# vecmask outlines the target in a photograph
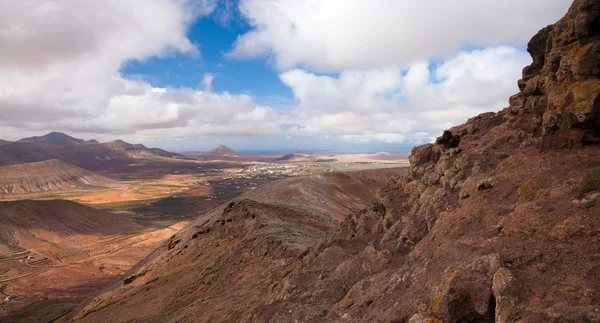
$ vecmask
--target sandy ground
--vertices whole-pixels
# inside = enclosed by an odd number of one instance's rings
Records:
[[[65,198],[67,199],[86,204],[110,203],[137,200],[147,200],[175,195],[180,195],[193,188],[195,195],[210,195],[212,191],[209,186],[204,186],[192,185],[192,182],[213,180],[221,178],[226,175],[216,176],[205,176],[200,178],[193,175],[183,174],[185,175],[166,175],[160,179],[129,183],[124,183],[117,187],[91,192],[86,192],[81,195]]]

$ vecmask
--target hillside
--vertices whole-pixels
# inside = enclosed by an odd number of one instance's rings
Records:
[[[276,205],[261,201],[277,190],[237,200],[228,206],[202,216],[171,239],[137,267],[64,319],[77,321],[202,322],[548,322],[599,322],[600,314],[600,130],[600,3],[596,0],[575,0],[565,17],[537,33],[527,45],[534,62],[523,70],[523,77],[518,83],[520,92],[509,99],[510,106],[497,113],[485,113],[468,120],[465,124],[446,130],[434,143],[415,147],[410,155],[411,167],[390,177],[386,187],[368,197],[366,191],[354,193],[363,208],[349,214],[336,213],[346,218],[341,224],[315,207],[353,199],[326,180],[311,203],[293,201],[302,194],[273,195]],[[287,192],[304,192],[301,186]],[[282,188],[293,183],[280,180]]]
[[[121,273],[123,269],[131,267],[130,259],[139,259],[148,253],[143,245],[131,246],[144,240],[135,236],[144,229],[126,217],[101,211],[73,202],[60,200],[46,201],[22,201],[0,202],[0,280],[2,284],[0,291],[0,297],[3,301],[0,307],[0,322],[50,322],[52,318],[86,298],[101,286]]]
[[[23,248],[52,258],[57,261],[64,258],[75,256],[79,253],[85,256],[83,241],[88,243],[94,238],[99,238],[117,233],[129,227],[136,226],[130,220],[111,213],[97,210],[74,202],[61,200],[45,201],[38,201],[24,200],[18,201],[0,202],[0,245],[7,249]]]
[[[115,181],[76,166],[70,165],[59,160],[54,159],[45,161],[39,162],[0,167],[0,195],[49,192],[74,189],[95,186],[103,186],[114,183]]]
[[[217,147],[208,152],[204,153],[203,156],[211,158],[228,157],[239,157],[239,154],[234,150],[224,145],[221,145]]]
[[[10,143],[12,142],[0,139],[0,146],[5,145]]]
[[[57,132],[51,132],[43,136],[37,136],[25,138],[19,140],[16,142],[29,143],[44,144],[59,145],[74,144],[78,144],[85,143],[85,140],[72,137],[63,133]]]
[[[365,172],[347,173],[331,173],[315,176],[282,180],[266,184],[205,215],[200,216],[195,222],[178,233],[133,271],[125,275],[113,288],[118,288],[101,296],[80,314],[86,321],[109,320],[125,321],[135,318],[140,321],[154,321],[175,320],[183,313],[193,314],[199,308],[203,308],[206,320],[211,317],[216,321],[223,321],[247,310],[249,304],[259,305],[267,293],[270,282],[283,274],[279,270],[289,256],[298,257],[312,244],[337,228],[344,215],[369,202],[372,195],[378,188],[384,185],[388,176],[398,170],[378,170]],[[173,254],[174,249],[186,250],[178,255]],[[184,290],[189,290],[182,299],[177,297]],[[149,291],[138,294],[143,285]],[[135,312],[128,310],[133,307],[138,308]]]

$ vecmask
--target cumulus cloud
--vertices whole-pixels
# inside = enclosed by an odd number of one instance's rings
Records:
[[[242,14],[254,28],[239,37],[230,53],[230,57],[258,57],[269,56],[280,70],[302,67],[315,71],[336,71],[359,68],[371,68],[399,64],[436,57],[447,57],[454,54],[463,44],[483,46],[502,44],[520,44],[526,42],[537,30],[561,17],[570,4],[571,0],[507,0],[503,1],[485,0],[461,0],[449,1],[427,0],[307,0],[303,1],[287,0],[242,0],[239,6]]]
[[[531,60],[524,51],[518,50],[535,31],[559,18],[566,10],[569,0],[495,1],[459,0],[455,1],[361,0],[241,0],[237,7],[252,29],[238,38],[228,56],[232,58],[265,57],[273,62],[281,81],[292,90],[296,103],[275,109],[258,103],[249,95],[212,91],[213,75],[205,72],[198,89],[153,86],[142,79],[121,74],[120,69],[129,62],[176,55],[202,56],[198,46],[187,38],[188,28],[199,18],[213,14],[223,23],[227,22],[233,2],[226,0],[113,0],[95,1],[73,0],[0,0],[0,138],[11,139],[57,130],[103,139],[183,138],[209,136],[263,136],[278,135],[317,138],[337,138],[352,142],[418,143],[429,141],[443,130],[481,112],[498,110],[506,106],[508,97],[517,90],[515,85],[521,70]],[[479,50],[456,50],[472,44]]]
[[[343,71],[337,77],[318,75],[302,70],[296,69],[280,74],[280,79],[292,89],[299,104],[290,114],[299,124],[290,128],[289,133],[299,136],[338,136],[343,139],[353,141],[403,142],[407,139],[417,142],[427,141],[447,128],[465,121],[469,117],[488,111],[496,111],[507,106],[508,97],[516,92],[516,83],[522,68],[530,62],[528,54],[511,47],[500,46],[469,52],[461,52],[456,56],[436,66],[431,66],[426,62],[418,62],[403,70],[397,67],[378,69]]]
[[[129,79],[120,74],[119,69],[130,60],[143,60],[155,56],[162,57],[174,54],[199,55],[199,50],[186,36],[187,30],[194,20],[211,13],[216,5],[216,0],[155,0],[133,1],[110,0],[98,1],[65,0],[60,1],[0,1],[0,118],[0,129],[3,139],[16,139],[24,135],[53,130],[95,134],[118,134],[151,137],[168,135],[179,136],[272,134],[280,132],[277,123],[281,116],[277,111],[257,104],[250,96],[225,93],[212,93],[212,74],[205,74],[203,81],[204,91],[181,88],[156,88],[139,79]]]

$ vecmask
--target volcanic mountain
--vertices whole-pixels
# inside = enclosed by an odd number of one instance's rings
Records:
[[[37,136],[25,138],[19,140],[16,142],[28,143],[45,144],[60,145],[73,144],[77,144],[86,143],[86,141],[82,139],[78,139],[65,134],[60,132],[51,132],[43,136]]]
[[[172,153],[156,148],[148,148],[140,144],[130,144],[124,141],[120,140],[104,143],[99,143],[95,140],[85,141],[65,135],[52,135],[54,136],[33,137],[34,138],[47,138],[45,139],[27,139],[35,142],[25,142],[22,140],[18,142],[0,145],[0,166],[11,165],[41,161],[52,159],[60,159],[72,164],[92,170],[104,167],[111,164],[118,163],[130,163],[132,160],[143,159],[179,158],[181,155]]]
[[[322,176],[323,188],[310,202],[295,203],[296,192],[305,192],[301,186],[270,198],[278,204],[264,202],[262,198],[277,191],[266,191],[260,196],[247,196],[202,216],[124,276],[63,319],[76,321],[281,322],[592,322],[600,321],[600,210],[600,3],[596,0],[575,0],[565,17],[537,33],[527,46],[534,62],[523,70],[523,77],[518,83],[520,92],[509,99],[510,106],[497,113],[484,113],[444,132],[435,143],[414,147],[410,157],[411,167],[390,177],[385,187],[368,198],[367,190],[359,191],[360,180],[348,178],[356,187],[352,194]],[[335,215],[311,208],[339,205],[338,200],[365,206],[355,211],[334,207]],[[292,186],[290,179],[275,182],[283,187]],[[345,215],[341,224],[335,218]]]
[[[94,186],[103,186],[114,183],[115,181],[87,170],[66,163],[59,160],[54,159],[40,162],[29,163],[0,167],[0,195],[27,193],[37,193],[74,189]]]
[[[279,161],[288,161],[303,160],[312,158],[313,156],[312,154],[306,153],[299,151],[298,152],[292,153],[285,155],[282,157],[278,158]]]
[[[331,158],[324,158],[321,156],[316,156],[312,154],[298,151],[294,153],[288,154],[284,156],[277,159],[277,161],[298,162],[334,162],[338,160]]]
[[[224,145],[221,145],[208,152],[203,154],[203,156],[212,158],[227,157],[239,157],[240,155],[234,150]]]

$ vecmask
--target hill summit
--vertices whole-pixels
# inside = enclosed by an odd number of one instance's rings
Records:
[[[284,161],[289,161],[301,159],[311,158],[313,155],[309,153],[305,153],[300,151],[297,151],[297,152],[285,155],[277,160]]]
[[[18,142],[25,143],[48,144],[58,145],[73,144],[79,144],[87,142],[82,139],[75,138],[60,132],[51,132],[43,136],[37,136],[29,137],[18,140]]]
[[[224,145],[221,145],[206,153],[205,156],[212,157],[239,157],[239,154],[234,150]]]

